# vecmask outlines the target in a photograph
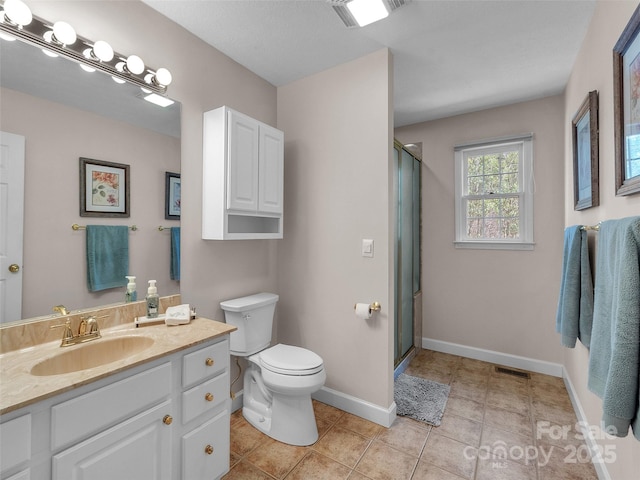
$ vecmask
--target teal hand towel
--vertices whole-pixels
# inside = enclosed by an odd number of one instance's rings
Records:
[[[171,227],[171,241],[170,264],[170,276],[171,280],[180,280],[180,227]]]
[[[590,344],[593,315],[593,283],[589,258],[587,232],[577,225],[565,228],[562,274],[561,283],[556,319],[556,331],[561,334],[561,344],[566,347],[574,348],[578,338],[588,349]]]
[[[610,220],[601,223],[597,247],[593,327],[589,363],[588,388],[603,400],[603,421],[606,429],[613,429],[611,433],[623,437],[628,434],[629,426],[633,424],[634,436],[640,441],[640,347],[640,217],[631,217],[619,220]]]
[[[128,273],[129,265],[129,230],[127,226],[117,226],[87,225],[86,230],[87,283],[89,291],[93,292],[118,287],[126,286],[127,282],[125,277]]]

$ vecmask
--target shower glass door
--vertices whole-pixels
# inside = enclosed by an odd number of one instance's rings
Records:
[[[420,228],[421,191],[420,170],[421,162],[396,141],[394,145],[394,157],[397,183],[395,196],[396,216],[397,223],[396,228],[395,250],[396,268],[394,276],[396,288],[395,293],[395,302],[396,308],[394,326],[395,335],[394,362],[396,366],[409,354],[414,344],[414,295],[420,291],[420,243],[421,239]]]

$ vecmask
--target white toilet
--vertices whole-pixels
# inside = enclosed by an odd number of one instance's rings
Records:
[[[279,296],[270,292],[257,294],[221,302],[227,323],[238,328],[230,336],[230,353],[235,356],[248,357],[249,366],[244,375],[243,408],[243,415],[249,423],[265,434],[283,443],[300,446],[311,445],[318,440],[318,432],[312,405],[311,394],[322,387],[326,379],[322,358],[313,352],[302,348],[283,344],[279,344],[268,348],[271,341],[274,312]]]

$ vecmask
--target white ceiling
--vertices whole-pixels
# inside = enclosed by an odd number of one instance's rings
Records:
[[[327,0],[142,0],[147,4],[274,85],[280,86],[386,47],[392,51],[394,59],[394,81],[395,125],[401,126],[561,93],[566,85],[574,60],[584,37],[595,6],[595,0],[409,0],[386,19],[363,28],[346,28]]]

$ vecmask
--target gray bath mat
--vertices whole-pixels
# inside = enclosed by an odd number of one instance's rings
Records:
[[[436,382],[404,374],[400,374],[395,381],[394,388],[394,398],[397,408],[397,415],[409,417],[435,426],[439,426],[446,406],[450,390],[450,386]]]

